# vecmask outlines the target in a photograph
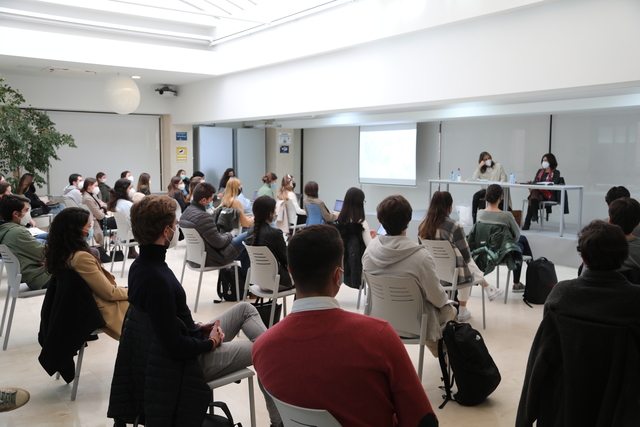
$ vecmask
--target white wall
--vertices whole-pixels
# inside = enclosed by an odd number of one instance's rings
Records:
[[[179,123],[236,121],[364,110],[433,107],[434,105],[479,100],[504,99],[530,93],[569,93],[586,90],[638,85],[640,80],[640,61],[635,52],[640,51],[640,2],[632,0],[564,0],[385,40],[297,61],[184,85],[174,111],[174,119]]]

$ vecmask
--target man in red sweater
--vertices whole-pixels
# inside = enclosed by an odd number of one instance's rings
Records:
[[[343,242],[337,229],[328,225],[313,225],[298,231],[290,241],[287,250],[289,269],[296,286],[296,298],[290,315],[259,337],[253,346],[253,364],[264,387],[277,398],[292,405],[315,409],[326,409],[344,426],[430,426],[438,426],[438,421],[404,346],[393,328],[385,321],[342,310],[335,298],[342,282]]]

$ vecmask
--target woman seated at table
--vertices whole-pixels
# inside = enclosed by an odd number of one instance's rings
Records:
[[[476,180],[479,179],[486,180],[492,182],[507,182],[507,176],[502,165],[499,163],[493,161],[491,155],[487,152],[481,152],[479,158],[479,163],[477,168],[474,172],[472,179]],[[472,202],[472,211],[473,223],[475,224],[477,216],[477,212],[479,205],[480,199],[484,198],[486,192],[486,188],[484,188],[474,194]]]
[[[476,280],[484,280],[484,274],[477,266],[472,257],[463,227],[460,223],[448,217],[452,211],[453,201],[451,194],[445,191],[436,191],[433,196],[426,217],[420,225],[418,231],[418,237],[423,240],[448,240],[453,247],[456,258],[456,267],[458,271],[458,284]],[[469,287],[458,290],[459,308],[457,317],[459,322],[464,322],[470,318],[471,314],[467,307],[471,289]],[[485,290],[490,301],[494,300],[504,292],[484,281]]]
[[[486,193],[485,198],[488,204],[487,208],[478,212],[478,222],[488,224],[506,225],[516,241],[523,255],[532,256],[532,251],[525,236],[521,235],[518,225],[515,221],[513,214],[511,212],[500,210],[499,204],[503,198],[503,190],[501,186],[494,184],[489,186]],[[520,281],[522,267],[520,264],[513,272],[513,292],[524,292],[524,286]]]
[[[266,195],[257,198],[253,204],[254,224],[248,229],[245,244],[253,246],[266,246],[274,256],[278,264],[278,273],[280,276],[279,289],[280,291],[292,288],[292,283],[291,278],[287,269],[287,261],[286,246],[282,230],[270,226],[276,214],[276,200]],[[272,289],[263,289],[265,290],[272,291]]]
[[[304,201],[304,210],[307,216],[309,215],[306,205],[310,204],[314,204],[318,206],[322,215],[323,220],[327,223],[334,222],[336,221],[338,216],[336,213],[329,211],[324,202],[318,198],[318,184],[314,181],[310,181],[305,184],[304,191],[305,196]]]
[[[559,191],[552,191],[542,188],[540,190],[534,189],[530,189],[529,201],[528,208],[524,224],[521,230],[529,230],[531,221],[538,222],[538,217],[539,205],[540,201],[552,201],[559,202]],[[551,153],[547,153],[542,158],[541,168],[537,171],[533,181],[528,181],[528,183],[552,183],[556,186],[560,181],[560,171],[556,169],[558,164],[555,156]]]
[[[53,276],[59,275],[61,269],[68,268],[75,270],[90,288],[99,310],[107,325],[100,329],[114,339],[119,340],[125,315],[129,305],[127,288],[117,286],[115,279],[108,271],[103,268],[100,262],[91,252],[87,243],[93,233],[93,224],[91,223],[89,211],[81,208],[69,207],[57,214],[50,227],[48,241],[44,253],[46,270]]]

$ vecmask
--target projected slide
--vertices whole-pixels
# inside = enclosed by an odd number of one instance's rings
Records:
[[[361,184],[371,184],[405,186],[416,186],[416,153],[417,123],[408,124],[360,127],[359,164],[359,179]]]

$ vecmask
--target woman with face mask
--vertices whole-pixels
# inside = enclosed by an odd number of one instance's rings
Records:
[[[238,212],[241,227],[251,227],[254,223],[254,218],[246,215],[241,202],[238,197],[242,190],[242,184],[240,180],[236,178],[232,178],[228,180],[226,190],[217,209],[224,207],[236,209]]]
[[[167,195],[175,199],[180,207],[180,212],[183,212],[186,207],[183,190],[185,189],[185,185],[182,181],[180,177],[176,177],[172,177],[168,187]]]
[[[122,178],[115,182],[114,188],[110,190],[110,199],[107,205],[107,210],[113,212],[123,212],[129,222],[130,219],[130,211],[133,204],[129,196],[129,192],[133,188],[130,179]],[[134,246],[132,246],[129,251],[128,258],[133,259],[139,256]],[[109,220],[115,224],[115,219],[111,218]],[[109,228],[115,228],[114,224]]]
[[[275,173],[269,172],[262,177],[263,184],[258,191],[257,197],[264,196],[268,196],[275,200],[274,188],[275,190],[277,179],[278,179]]]
[[[488,152],[481,152],[479,158],[479,163],[477,168],[474,172],[472,179],[476,180],[480,179],[489,181],[490,182],[507,182],[508,178],[501,163],[494,162],[491,156]],[[476,224],[477,212],[479,207],[480,199],[484,199],[486,192],[486,188],[483,188],[474,194],[472,202],[472,211],[473,223]],[[499,206],[502,210],[502,205]]]
[[[53,276],[60,274],[61,270],[66,268],[75,270],[90,288],[99,310],[106,323],[101,330],[114,339],[119,340],[124,318],[129,305],[127,288],[118,287],[114,278],[108,271],[103,268],[100,262],[91,252],[87,242],[91,237],[94,227],[91,222],[89,213],[86,209],[69,207],[63,210],[55,217],[50,227],[48,243],[44,250],[45,265],[47,272]]]
[[[98,187],[100,192],[99,195],[100,199],[105,203],[109,203],[110,193],[111,187],[107,183],[107,177],[105,173],[101,172],[96,174],[96,179],[98,182]]]
[[[98,182],[93,177],[89,177],[84,180],[82,189],[81,190],[83,203],[93,215],[93,236],[97,245],[102,245],[104,240],[102,222],[105,217],[106,209],[106,204],[98,198],[99,192]]]
[[[531,221],[538,222],[538,217],[539,205],[540,201],[560,201],[560,196],[559,191],[552,191],[542,188],[539,190],[530,188],[529,203],[524,225],[521,230],[529,230]],[[528,183],[549,182],[555,185],[559,184],[561,176],[559,171],[556,169],[558,164],[555,156],[551,153],[546,153],[541,160],[541,168],[537,171],[533,181],[528,181]]]
[[[190,180],[187,175],[185,170],[181,169],[180,171],[179,169],[175,176],[180,178],[185,185],[185,189],[182,194],[186,196],[189,193],[187,192],[190,187]]]

